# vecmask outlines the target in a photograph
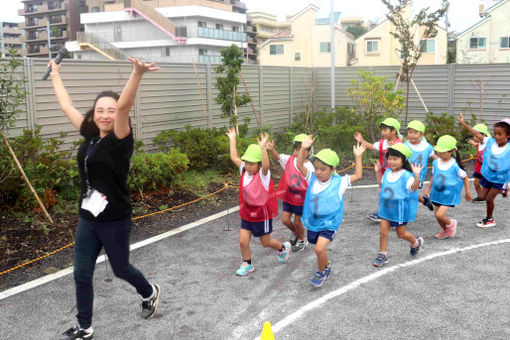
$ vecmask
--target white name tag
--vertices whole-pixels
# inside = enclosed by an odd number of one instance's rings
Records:
[[[106,196],[94,189],[89,191],[87,195],[82,201],[81,208],[88,211],[96,218],[106,207],[108,203]]]

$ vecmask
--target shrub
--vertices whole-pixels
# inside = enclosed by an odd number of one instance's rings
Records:
[[[192,128],[188,124],[184,131],[176,130],[171,130],[163,131],[154,138],[153,141],[160,151],[164,152],[168,150],[172,147],[176,147],[186,154],[189,160],[189,168],[196,170],[203,170],[212,168],[221,170],[228,169],[231,165],[229,149],[229,142],[225,128],[210,128],[212,129]],[[255,137],[250,138],[246,137],[247,130],[247,121],[245,124],[239,126],[240,136],[238,139],[238,150],[240,154],[244,151],[249,144],[257,142]]]
[[[78,199],[80,190],[79,181],[79,175],[76,162],[72,157],[74,147],[66,151],[59,150],[63,143],[62,139],[52,138],[43,141],[40,135],[41,126],[33,130],[24,130],[23,135],[10,139],[11,146],[31,183],[45,205],[49,208],[55,205],[57,196],[61,195],[67,199]],[[0,192],[0,211],[14,208],[18,210],[33,210],[37,205],[36,201],[22,177],[6,147],[2,144],[0,148]],[[67,135],[62,133],[61,138]]]
[[[176,182],[180,174],[188,169],[189,161],[187,156],[176,149],[172,149],[167,153],[159,153],[151,154],[143,152],[139,152],[132,157],[127,183],[128,189],[132,192],[144,192],[164,187],[172,187]]]
[[[457,139],[459,149],[463,155],[472,153],[473,152],[468,141],[474,137],[458,123],[456,115],[450,115],[444,112],[438,115],[431,112],[426,114],[425,122],[426,128],[425,137],[431,144],[435,144],[440,136],[448,134]],[[472,114],[469,122],[466,115],[466,121],[469,125],[473,126],[478,123],[476,115]]]

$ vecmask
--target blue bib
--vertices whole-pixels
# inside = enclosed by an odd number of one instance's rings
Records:
[[[429,156],[432,152],[433,150],[433,146],[428,143],[427,142],[428,145],[424,150],[420,151],[416,151],[413,149],[413,145],[407,141],[404,144],[410,148],[412,152],[412,156],[409,159],[409,163],[412,164],[417,163],[415,164],[420,164],[424,167],[420,174],[420,182],[424,182],[426,178],[428,169],[428,164]]]
[[[339,192],[342,176],[334,175],[331,179],[329,186],[324,190],[316,194],[312,194],[312,189],[317,179],[314,173],[312,173],[308,188],[306,193],[304,206],[303,209],[302,222],[308,230],[316,232],[326,230],[330,230],[334,231],[338,230],[341,224],[343,216],[343,212],[344,200],[339,198]]]
[[[489,138],[488,142],[483,154],[484,160],[482,165],[481,172],[484,178],[490,182],[495,183],[502,184],[506,183],[510,181],[510,147],[507,143],[506,149],[502,153],[497,155],[492,152],[492,147],[495,142],[495,138]]]
[[[430,196],[431,201],[444,205],[458,205],[461,200],[461,195],[463,184],[463,180],[458,178],[458,172],[460,169],[459,165],[455,162],[448,170],[439,170],[438,163],[439,159],[436,159],[433,163],[433,181]]]
[[[394,222],[402,223],[415,221],[418,203],[418,195],[417,191],[409,192],[407,189],[407,183],[410,178],[413,178],[413,174],[409,171],[405,171],[396,182],[391,182],[387,180],[388,174],[392,172],[388,169],[383,176],[379,199],[379,208],[378,215],[382,218]]]

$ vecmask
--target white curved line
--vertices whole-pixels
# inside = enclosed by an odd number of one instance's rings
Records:
[[[467,251],[483,247],[498,245],[506,243],[510,243],[510,239],[503,239],[496,241],[488,242],[469,246],[462,248],[453,248],[449,250],[433,254],[414,260],[382,269],[375,272],[374,273],[356,280],[309,303],[305,305],[272,326],[273,333],[277,333],[287,326],[294,322],[307,312],[316,308],[331,299],[344,294],[358,287],[362,284],[367,283],[385,275],[393,272],[399,269],[416,265],[436,258]],[[259,337],[255,338],[258,340]]]

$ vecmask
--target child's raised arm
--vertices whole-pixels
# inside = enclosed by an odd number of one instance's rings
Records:
[[[230,145],[230,157],[232,161],[236,166],[238,168],[241,166],[242,162],[238,155],[236,144],[236,132],[234,127],[227,132],[227,136],[229,137]]]
[[[269,137],[267,133],[260,135],[260,139],[256,138],[258,143],[261,148],[262,154],[262,173],[265,177],[267,175],[269,170],[270,164],[268,155],[266,147]]]
[[[268,142],[266,144],[266,149],[270,151],[274,159],[278,161],[279,159],[280,161],[280,155],[277,151],[274,146],[274,142],[270,142],[268,139]]]
[[[412,185],[411,187],[412,191],[417,191],[420,183],[420,174],[424,167],[420,164],[416,165],[417,164],[411,164],[411,168],[414,176],[414,180]]]
[[[485,136],[471,127],[472,126],[467,125],[464,119],[464,117],[463,113],[460,113],[458,118],[461,125],[465,128],[477,138],[481,140],[483,140]]]
[[[358,131],[354,134],[354,139],[358,142],[362,144],[367,148],[373,151],[375,150],[374,146],[370,143],[363,139],[363,138],[362,134]]]
[[[376,176],[376,180],[379,186],[381,186],[382,182],[382,176],[381,169],[381,165],[379,160],[378,159],[374,165],[374,169]]]
[[[306,155],[305,157],[306,150],[310,148],[315,140],[313,137],[313,135],[309,135],[302,143],[301,147],[298,154],[297,165],[298,170],[302,173],[305,178],[306,178],[308,174],[308,170],[304,165],[305,159],[306,161]]]
[[[355,172],[354,174],[350,176],[350,182],[353,183],[360,180],[362,177],[362,156],[366,149],[366,146],[361,143],[357,142],[359,143],[355,146],[353,146],[353,152],[355,156]]]

